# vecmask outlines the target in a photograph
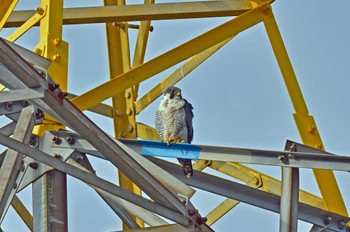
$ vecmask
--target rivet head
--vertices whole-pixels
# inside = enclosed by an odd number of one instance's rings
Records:
[[[130,91],[126,91],[125,93],[125,97],[128,99],[132,98],[131,97],[131,95]]]
[[[61,138],[57,137],[58,136],[54,136],[52,139],[53,142],[58,145],[61,144],[62,141]]]
[[[128,128],[127,128],[129,132],[133,132],[134,128],[132,125],[128,125]]]
[[[69,137],[66,138],[66,139],[68,143],[68,144],[73,145],[75,143],[75,139],[74,138],[69,136]]]
[[[340,229],[344,229],[346,224],[344,223],[346,222],[341,221],[339,222],[338,223],[338,228]]]
[[[122,116],[122,113],[120,109],[116,109],[115,112],[116,115],[118,116]]]
[[[36,48],[34,52],[38,55],[42,55],[43,51],[41,49],[37,48]]]
[[[288,157],[284,155],[280,155],[279,157],[278,155],[278,159],[283,163],[286,164],[288,161]]]
[[[60,38],[56,38],[53,40],[53,44],[56,46],[59,46],[61,43],[61,39]]]
[[[331,223],[332,219],[332,217],[328,216],[324,218],[324,223],[325,225],[329,225]]]
[[[320,150],[324,149],[323,148],[323,145],[321,144],[317,144],[313,147]]]
[[[127,115],[131,116],[133,114],[133,110],[130,108],[128,108],[126,112],[127,114]]]
[[[44,9],[39,7],[35,9],[35,12],[40,15],[43,15],[44,13]]]
[[[61,58],[60,54],[55,54],[53,57],[53,61],[58,62]]]
[[[312,134],[314,134],[316,130],[316,128],[313,124],[309,129],[309,133]]]

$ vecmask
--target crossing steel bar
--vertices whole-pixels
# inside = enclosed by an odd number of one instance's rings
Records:
[[[25,170],[21,169],[22,165],[23,153],[20,153],[12,149],[8,149],[6,153],[2,164],[0,168],[0,225],[3,220],[6,212],[14,195],[19,183],[16,183],[17,178],[23,175]],[[21,113],[13,135],[13,139],[26,143],[28,142],[33,128],[35,123],[34,118],[34,106],[29,106],[24,108]],[[1,136],[7,137],[6,136],[1,134]],[[2,141],[0,138],[0,144]]]
[[[186,178],[183,174],[181,168],[177,165],[153,157],[149,157],[150,160],[166,170],[170,173],[186,183],[194,187],[213,193],[230,198],[238,200],[242,202],[275,212],[280,214],[280,197],[269,193],[265,192],[240,184],[227,180],[204,173],[196,171],[194,171],[194,175],[190,178]],[[331,219],[327,225],[330,230],[339,231],[345,232],[347,228],[340,229],[338,226],[339,221],[343,224],[347,223],[350,219],[350,218],[314,207],[299,202],[298,209],[298,219],[321,226],[325,226],[325,220],[323,219],[330,217]]]
[[[121,139],[120,141],[137,152],[145,156],[154,156],[178,158],[182,158],[187,157],[193,159],[220,161],[268,165],[290,167],[299,168],[322,169],[329,170],[350,171],[350,156],[333,156],[328,153],[319,154],[315,153],[277,151],[226,147],[209,146],[189,144],[172,144],[169,146],[165,143],[150,141],[133,140]]]
[[[26,145],[18,141],[6,136],[0,134],[0,140],[3,145],[15,150],[32,158],[39,162],[43,163],[80,180],[88,184],[95,186],[100,189],[131,202],[144,208],[156,213],[182,225],[189,226],[189,222],[188,217],[167,207],[155,202],[146,199],[122,188],[105,180],[98,177],[91,173],[82,170],[78,168],[68,164],[41,151]]]
[[[103,131],[67,100],[59,97],[59,92],[46,90],[46,93],[42,101],[61,117],[68,126],[82,135],[113,163],[117,167],[124,173],[154,200],[180,212],[185,215],[186,213],[186,209],[182,202],[171,192],[166,188],[156,179],[142,166],[123,149],[118,145]],[[44,88],[48,88],[48,82],[26,62],[1,39],[0,40],[0,60],[10,71],[16,75],[18,79],[28,87],[35,87],[40,86]]]
[[[26,225],[30,230],[31,231],[33,231],[33,217],[31,214],[21,201],[17,196],[16,193],[13,197],[12,202],[11,200],[11,205],[17,213],[21,218]]]
[[[12,33],[7,38],[8,41],[13,42],[17,40],[19,38],[25,33],[32,27],[40,21],[45,15],[45,11],[40,8],[38,8],[37,12],[30,18]]]
[[[145,158],[141,156],[133,150],[119,141],[115,139],[113,139],[117,144],[127,151],[130,155],[153,175],[157,179],[165,186],[176,194],[185,196],[190,199],[196,191],[186,185],[182,182],[170,175],[164,170],[155,165],[151,162]],[[75,139],[76,143],[72,144],[68,144],[65,140],[59,145],[53,144],[53,147],[57,147],[66,148],[76,149],[80,152],[90,154],[106,159],[103,155],[99,152],[88,142],[79,135],[75,133],[70,133],[62,131],[51,131],[50,133],[56,136],[61,137],[65,137],[70,136]]]
[[[31,89],[27,88],[29,89],[14,90],[8,91],[4,91],[0,92],[0,103],[12,102],[17,101],[33,99],[40,98],[44,96],[43,88]]]

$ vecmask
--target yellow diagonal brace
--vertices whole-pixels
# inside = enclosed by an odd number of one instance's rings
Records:
[[[206,50],[205,50],[198,54],[192,57],[187,61],[179,68],[172,73],[141,98],[135,103],[136,114],[138,114],[150,104],[155,100],[170,86],[174,85],[186,76],[203,62],[233,38],[230,38]]]
[[[33,217],[21,201],[17,196],[18,195],[14,195],[14,196],[11,202],[11,205],[27,226],[30,230],[31,231],[33,231]]]
[[[278,180],[272,177],[245,166],[241,164],[228,162],[211,161],[209,164],[210,167],[214,169],[246,183],[247,183],[253,179],[259,180],[261,179],[262,184],[260,188],[265,191],[279,196],[281,195],[281,182]],[[318,208],[325,209],[325,207],[322,199],[312,194],[302,190],[299,190],[299,198],[300,202],[311,205]]]
[[[151,21],[147,20],[149,21],[141,21],[140,23],[137,40],[136,39],[136,44],[134,54],[132,66],[133,67],[139,66],[140,64],[144,63],[144,59],[146,51],[147,44],[150,30]],[[138,84],[134,86],[134,100],[135,102],[138,96],[138,90],[139,86]],[[144,4],[152,4],[156,1],[154,0],[144,0]]]
[[[94,112],[94,113],[111,118],[113,118],[113,108],[109,105],[102,103],[99,104],[93,107],[88,109],[88,111]],[[77,95],[69,93],[68,94],[67,98],[70,99],[71,99],[78,96]]]
[[[32,27],[42,19],[45,15],[45,11],[41,8],[37,8],[36,11],[37,13],[34,15],[23,24],[15,31],[5,39],[9,40],[7,41],[13,42],[17,40],[20,37]]]
[[[229,199],[224,200],[223,202],[210,212],[206,215],[207,220],[206,224],[209,226],[211,226],[212,225],[227,213],[240,203],[240,201],[228,198]]]
[[[117,77],[83,94],[72,100],[73,103],[82,111],[87,109],[115,95],[123,90],[135,85],[182,61],[231,37],[246,29],[247,29],[262,21],[262,12],[269,4],[264,4],[239,16],[183,44],[151,60],[144,64],[134,68],[128,72]]]
[[[285,82],[289,94],[294,108],[296,112],[294,116],[299,133],[304,144],[319,149],[324,150],[321,138],[318,132],[316,124],[312,116],[308,115],[308,110],[293,69],[275,19],[273,14],[271,8],[265,10],[264,24],[274,52]],[[325,203],[326,208],[330,211],[346,216],[348,215],[343,199],[334,175],[332,171],[324,170],[313,170],[316,180]]]
[[[207,220],[206,224],[210,226],[220,219],[222,217],[237,205],[241,202],[238,201],[233,199],[228,198],[215,208],[206,215]],[[258,178],[254,178],[247,182],[247,185],[252,187],[253,188],[258,188],[260,185],[258,180],[256,179]]]
[[[2,0],[0,3],[1,3],[0,12],[0,32],[1,30],[5,24],[13,10],[17,4],[18,2],[18,0]]]
[[[160,141],[160,139],[159,135],[156,130],[156,129],[152,127],[142,123],[139,123],[138,121],[137,125],[138,137],[142,139],[149,140],[153,140]]]

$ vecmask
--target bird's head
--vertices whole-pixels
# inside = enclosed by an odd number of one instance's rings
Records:
[[[170,86],[172,87],[168,87],[164,94],[164,96],[169,98],[170,99],[182,99],[181,93],[181,89],[174,86]]]

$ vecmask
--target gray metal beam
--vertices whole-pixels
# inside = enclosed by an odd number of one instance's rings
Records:
[[[18,183],[15,182],[22,177],[24,173],[24,167],[22,163],[23,155],[17,151],[12,149],[8,149],[0,169],[0,223],[1,223],[9,206],[13,196],[18,188]],[[34,106],[29,106],[24,108],[21,113],[13,135],[13,139],[20,141],[24,143],[28,143],[31,135],[31,132],[34,126],[35,122],[33,112],[34,114]],[[3,136],[7,138],[6,136],[1,134]],[[2,141],[0,138],[0,144]]]
[[[95,176],[95,175],[79,169],[47,154],[41,151],[26,145],[18,141],[8,137],[0,134],[0,143],[6,146],[30,157],[40,162],[50,166],[56,169],[72,176],[88,184],[95,186],[100,189],[126,200],[131,202],[157,214],[169,219],[175,222],[185,226],[189,226],[189,219],[188,217],[162,205],[156,202],[151,201],[139,196],[105,180]]]
[[[128,212],[132,213],[134,215],[139,218],[147,224],[151,226],[156,226],[168,224],[168,223],[153,213],[147,210],[129,202],[115,196],[111,194],[100,189],[90,185],[99,195],[105,199],[107,199],[114,204]],[[93,172],[93,169],[89,161],[87,156],[84,154],[80,154],[76,153],[71,156],[71,158],[66,162],[83,170]],[[118,210],[117,208],[112,210]],[[133,228],[130,225],[129,228]],[[117,214],[120,216],[122,215]]]
[[[161,167],[165,169],[171,174],[188,184],[194,187],[210,192],[246,203],[255,206],[275,212],[280,214],[280,197],[263,191],[257,190],[253,188],[217,177],[201,172],[195,171],[193,176],[190,178],[186,178],[183,174],[181,168],[177,165],[153,157],[149,157],[150,160]],[[346,217],[326,211],[301,203],[298,204],[298,219],[321,226],[325,226],[325,219],[330,218],[332,219],[327,224],[328,228],[334,231],[346,231],[346,227],[339,229],[338,224],[340,223],[345,225],[350,219]]]
[[[210,146],[190,144],[172,144],[169,146],[165,143],[152,141],[125,139],[120,139],[118,140],[136,152],[145,156],[153,156],[177,158],[183,158],[184,154],[185,154],[191,158],[196,157],[195,159],[243,163],[278,166],[299,168],[320,169],[346,171],[350,171],[350,156],[335,156],[327,152],[322,152],[318,150],[310,148],[311,149],[298,150],[295,152],[266,150],[224,147]],[[94,155],[101,158],[105,158],[101,153],[97,151],[92,145],[85,141],[80,136],[73,133],[71,136],[75,136],[77,139],[81,139],[78,143],[71,145],[64,143],[55,146],[60,147],[73,148],[86,153]],[[63,136],[64,132],[57,132],[57,134]]]
[[[280,206],[280,232],[297,232],[298,216],[299,189],[299,169],[297,168],[281,167],[282,175],[281,195]],[[290,146],[286,143],[285,151],[294,152],[296,151],[294,144]]]
[[[100,196],[109,206],[119,217],[124,222],[127,227],[131,229],[136,228],[140,228],[140,227],[136,222],[130,215],[129,213],[117,204],[112,200],[104,195],[97,192]]]
[[[125,209],[124,209],[118,204],[114,201],[113,201],[111,197],[108,197],[108,193],[98,189],[95,189],[95,190],[100,196],[110,207],[122,220],[128,227],[129,228],[139,228],[139,226],[136,222]],[[74,166],[87,171],[90,172],[94,172],[94,170],[86,155],[82,153],[78,154],[79,153],[76,153],[72,155],[72,156],[69,163],[74,165]],[[95,188],[97,187],[91,186]]]
[[[16,102],[12,102],[0,103],[0,115],[8,115],[18,113],[23,109],[23,107],[27,106],[29,104],[24,104],[24,102],[22,101],[18,101]]]
[[[42,88],[32,89],[26,88],[28,89],[14,90],[0,92],[0,103],[4,103],[16,101],[21,101],[25,100],[32,99],[40,98],[44,96],[44,92]]]
[[[111,162],[120,170],[125,174],[149,196],[154,200],[175,210],[186,216],[187,212],[185,205],[179,200],[177,196],[170,191],[165,187],[156,179],[141,165],[122,148],[71,103],[63,97],[62,92],[58,89],[52,89],[50,90],[45,90],[45,95],[41,100],[57,114],[61,117],[66,124],[84,137]],[[41,87],[47,89],[49,84],[38,72],[17,53],[5,43],[3,39],[0,39],[0,62],[14,74],[16,78],[28,88]]]
[[[59,231],[64,232],[68,231],[67,210],[67,196],[66,175],[61,172],[56,170],[52,170],[47,173],[35,181],[32,186],[33,208],[33,225],[34,231],[48,232],[55,231]]]
[[[282,183],[280,209],[280,232],[297,232],[298,210],[299,188],[299,169],[296,168],[282,167]]]
[[[179,195],[182,195],[190,199],[196,191],[174,177],[168,174],[167,172],[140,155],[133,150],[116,139],[112,138],[116,143],[124,149],[141,165],[147,170],[157,179],[165,186],[173,192]],[[75,133],[64,131],[51,131],[52,135],[51,136],[55,136],[61,139],[63,141],[59,144],[51,144],[55,148],[65,148],[76,149],[83,153],[92,154],[102,158],[107,159],[99,152],[88,142],[79,135]],[[73,144],[69,144],[65,138],[73,138],[75,142]]]
[[[12,122],[6,125],[1,128],[0,129],[0,133],[4,135],[8,136],[12,135],[16,126],[16,123],[14,122]]]
[[[60,155],[60,159],[63,161],[67,160],[75,151],[74,149],[66,148],[53,147],[51,146],[53,142],[52,139],[53,137],[43,134],[45,135],[39,138],[33,137],[31,146],[37,147],[38,149],[51,156],[54,157],[58,154]],[[19,184],[18,191],[20,191],[27,186],[46,173],[53,169],[52,167],[48,166],[37,161],[27,156],[23,159],[25,163],[30,164],[24,176]]]
[[[175,224],[171,224],[173,225],[165,225],[153,227],[143,228],[127,230],[130,232],[180,232],[178,231],[185,232],[195,232],[196,230],[183,227],[183,226]],[[119,232],[123,232],[124,230],[123,231],[119,231]]]

